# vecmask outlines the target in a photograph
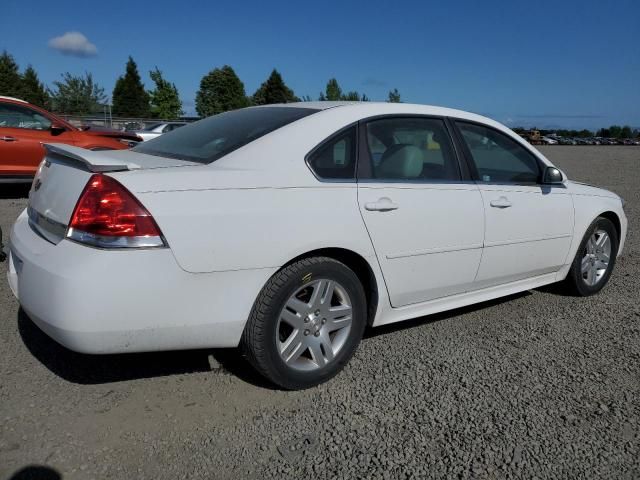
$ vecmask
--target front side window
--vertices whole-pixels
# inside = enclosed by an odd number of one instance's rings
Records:
[[[207,164],[217,160],[237,149],[269,133],[316,112],[316,109],[292,107],[255,107],[231,111],[215,115],[171,131],[154,139],[142,142],[132,149],[137,152],[161,157],[174,158]]]
[[[374,179],[389,180],[440,181],[455,181],[460,179],[460,174],[454,150],[443,120],[428,118],[386,118],[368,122],[366,128],[370,159],[370,177]]]
[[[356,126],[349,128],[328,140],[308,156],[308,164],[317,177],[324,179],[355,179],[356,153]]]
[[[495,183],[521,183],[526,184],[538,182],[540,175],[540,169],[537,159],[527,149],[505,134],[491,128],[475,124],[460,122],[456,122],[462,134],[464,140],[471,154],[472,159],[478,174],[478,180],[482,182]]]
[[[18,128],[36,130],[47,130],[51,127],[51,122],[48,118],[36,111],[29,108],[11,104],[0,104],[0,128]]]

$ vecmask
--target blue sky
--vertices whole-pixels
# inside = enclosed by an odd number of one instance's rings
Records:
[[[389,89],[399,88],[403,101],[455,107],[484,114],[513,126],[557,126],[593,128],[614,123],[640,126],[640,0],[619,0],[614,3],[591,1],[402,1],[282,2],[216,1],[86,2],[4,0],[0,20],[0,48],[12,53],[22,68],[31,63],[48,85],[66,71],[79,74],[89,70],[109,95],[130,54],[136,59],[147,88],[152,88],[147,72],[157,66],[177,85],[187,112],[194,113],[193,101],[202,76],[212,69],[229,63],[243,81],[248,94],[252,94],[275,66],[296,94],[317,97],[330,77],[336,77],[343,89],[364,92],[373,100],[385,100]],[[82,32],[89,44],[84,55],[65,55],[50,46],[51,40],[68,32]]]

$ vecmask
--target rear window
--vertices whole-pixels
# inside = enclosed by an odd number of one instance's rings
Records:
[[[318,111],[314,109],[291,107],[259,107],[236,110],[212,116],[199,121],[174,130],[157,138],[140,144],[132,149],[137,152],[157,156],[187,160],[205,164],[210,163],[249,143],[275,130]]]

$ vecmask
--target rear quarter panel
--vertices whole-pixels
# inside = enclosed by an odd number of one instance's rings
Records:
[[[193,191],[143,193],[137,195],[155,218],[179,264],[185,270],[193,273],[279,267],[295,257],[315,249],[334,247],[349,249],[366,258],[372,258],[374,253],[357,207],[357,190],[355,184],[298,188],[251,188],[217,189]]]

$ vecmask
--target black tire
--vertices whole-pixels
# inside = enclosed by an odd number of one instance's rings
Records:
[[[294,262],[274,274],[263,288],[255,302],[241,340],[241,349],[251,365],[268,380],[285,389],[294,390],[304,389],[326,382],[340,372],[353,355],[362,337],[366,324],[367,307],[365,294],[361,283],[355,273],[341,262],[329,257],[311,257]],[[338,282],[347,292],[351,300],[352,314],[351,328],[345,341],[333,360],[322,367],[311,371],[302,371],[289,367],[281,357],[277,346],[278,324],[280,313],[290,296],[312,279],[325,278]]]
[[[577,296],[589,296],[598,293],[607,283],[615,266],[619,243],[617,231],[614,225],[609,219],[602,217],[597,217],[591,224],[587,230],[581,243],[577,251],[569,272],[565,280],[565,284],[569,292]],[[609,263],[607,269],[600,280],[594,285],[589,285],[583,277],[581,265],[582,259],[586,251],[587,243],[596,230],[603,230],[608,234],[611,241],[611,253]]]
[[[2,230],[0,226],[0,262],[2,262],[6,259],[6,255],[4,251],[3,238]]]

